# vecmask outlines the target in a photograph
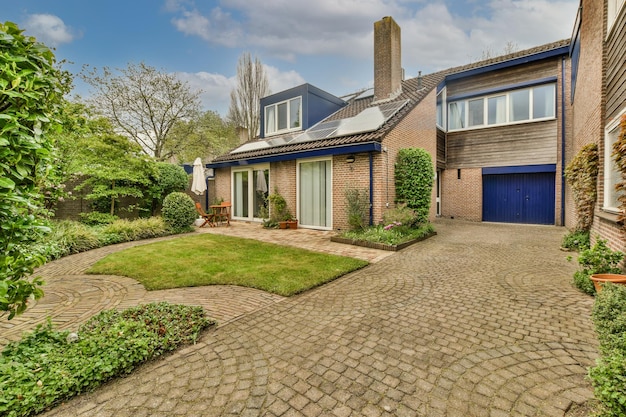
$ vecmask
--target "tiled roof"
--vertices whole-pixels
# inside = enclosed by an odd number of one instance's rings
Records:
[[[302,142],[241,152],[232,154],[228,153],[218,157],[211,162],[216,163],[264,157],[274,155],[285,154],[371,142],[381,142],[386,135],[390,131],[447,76],[496,64],[557,49],[569,45],[569,39],[556,42],[493,58],[409,79],[402,82],[402,92],[398,97],[385,102],[397,102],[409,100],[407,104],[378,129],[374,131],[313,141]],[[354,99],[345,107],[323,120],[328,121],[343,119],[355,116],[365,109],[380,102],[374,103],[374,97],[370,95],[369,97]],[[287,138],[295,136],[303,132],[296,132],[281,136]],[[273,136],[272,139],[279,138],[280,136]]]

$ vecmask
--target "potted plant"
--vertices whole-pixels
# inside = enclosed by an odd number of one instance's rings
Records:
[[[277,225],[281,229],[285,229],[291,226],[287,222],[293,219],[293,218],[285,200],[283,196],[275,189],[273,193],[268,196],[268,200],[270,208],[269,220],[266,224]],[[297,222],[296,225],[297,228]]]
[[[601,283],[609,281],[613,282],[622,281],[621,283],[626,283],[626,275],[621,274],[622,271],[619,265],[624,258],[624,254],[619,251],[613,251],[607,245],[607,241],[598,238],[594,246],[581,252],[578,258],[578,262],[582,269],[574,273],[574,282],[576,286],[584,292],[591,295],[600,291]]]

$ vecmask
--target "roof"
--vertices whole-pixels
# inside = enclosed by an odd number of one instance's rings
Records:
[[[293,143],[286,143],[303,132],[298,132],[275,136],[267,139],[284,145],[266,147],[259,149],[252,149],[242,152],[224,154],[214,159],[208,166],[215,167],[233,165],[238,161],[265,160],[275,155],[283,156],[281,160],[292,159],[307,152],[325,149],[335,149],[335,153],[341,153],[354,152],[354,145],[365,144],[380,144],[386,135],[436,87],[448,79],[454,79],[472,75],[478,72],[492,71],[499,68],[503,65],[517,65],[557,54],[566,53],[569,43],[568,39],[489,59],[417,77],[402,81],[402,91],[400,95],[391,100],[375,102],[373,95],[363,94],[363,91],[343,97],[348,101],[348,105],[323,120],[325,122],[353,117],[369,107],[383,103],[409,101],[379,128],[373,131],[331,138]],[[260,142],[254,140],[246,143]]]

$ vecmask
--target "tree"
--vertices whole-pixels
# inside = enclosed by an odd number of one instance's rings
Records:
[[[114,216],[120,198],[127,196],[141,198],[145,188],[150,184],[150,178],[157,175],[156,166],[151,158],[142,153],[141,147],[122,135],[108,134],[83,137],[77,144],[78,149],[77,160],[81,162],[80,173],[84,176],[84,180],[76,189],[88,187],[89,191],[85,198],[95,202],[100,201],[105,201],[109,215]]]
[[[95,89],[95,94],[90,101],[98,112],[110,120],[117,133],[125,135],[138,144],[145,153],[161,161],[169,159],[172,155],[166,151],[166,138],[177,121],[192,119],[200,110],[200,91],[192,92],[188,84],[177,79],[175,75],[162,73],[143,63],[137,65],[129,64],[127,68],[119,70],[120,75],[115,75],[108,67],[104,67],[101,74],[95,70],[85,70],[82,75],[83,79]]]
[[[144,194],[145,200],[145,205],[149,207],[150,214],[154,216],[161,209],[164,198],[173,192],[183,192],[189,185],[189,176],[181,166],[163,162],[157,162],[155,174],[151,179]]]
[[[215,111],[208,111],[188,121],[179,121],[171,130],[166,140],[166,148],[167,152],[173,155],[173,159],[179,163],[189,162],[193,161],[196,157],[211,159],[222,154],[228,150],[238,145],[239,141],[234,124],[224,121]]]
[[[250,53],[244,53],[239,59],[237,69],[237,87],[231,91],[231,99],[228,116],[228,119],[236,125],[247,129],[248,141],[256,137],[260,128],[260,99],[270,94],[269,83],[262,64],[257,57],[252,61]]]
[[[29,246],[38,234],[45,230],[39,212],[43,203],[40,187],[49,169],[53,143],[47,134],[54,126],[54,119],[63,95],[69,88],[67,74],[55,67],[56,61],[52,51],[32,37],[23,36],[23,30],[13,23],[0,24],[0,312],[9,313],[9,319],[25,310],[29,298],[39,298],[44,294],[40,287],[44,283],[38,278],[31,278],[34,269],[45,262],[44,256],[30,252]]]

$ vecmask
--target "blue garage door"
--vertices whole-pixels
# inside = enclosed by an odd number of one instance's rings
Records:
[[[555,172],[488,174],[483,171],[483,221],[534,224],[555,224]]]

